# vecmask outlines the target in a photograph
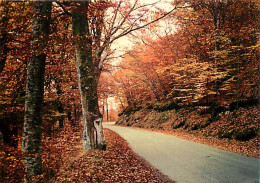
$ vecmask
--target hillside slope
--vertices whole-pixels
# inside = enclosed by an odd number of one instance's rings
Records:
[[[256,157],[259,157],[258,149],[259,145],[259,132],[258,130],[260,118],[259,113],[259,106],[254,105],[252,106],[242,108],[242,107],[237,110],[221,110],[206,108],[194,108],[190,107],[178,108],[178,109],[164,105],[149,106],[126,110],[121,114],[119,119],[116,124],[126,126],[138,127],[153,130],[158,130],[162,132],[171,133],[186,134],[183,136],[189,135],[201,142],[208,144],[207,139],[211,140],[210,145],[217,146],[224,149]],[[215,141],[211,142],[213,138]]]

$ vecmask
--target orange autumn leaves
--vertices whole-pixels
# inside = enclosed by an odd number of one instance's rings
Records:
[[[115,80],[125,100],[126,105],[131,106],[140,105],[154,101],[170,100],[181,105],[207,105],[212,102],[227,108],[230,104],[236,101],[245,101],[258,98],[257,78],[259,79],[257,69],[259,65],[257,61],[256,48],[259,43],[257,36],[257,19],[255,1],[249,2],[245,1],[229,2],[217,2],[230,11],[224,12],[207,2],[201,1],[187,1],[188,8],[179,9],[171,16],[167,19],[174,19],[177,28],[175,32],[163,35],[159,35],[151,37],[143,35],[141,41],[137,44],[127,53],[115,75]],[[222,13],[223,17],[219,18],[220,26],[216,27],[214,23],[217,17],[212,16],[212,11]],[[220,47],[216,51],[216,44]]]

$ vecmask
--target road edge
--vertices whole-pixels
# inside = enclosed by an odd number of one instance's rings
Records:
[[[176,183],[176,181],[174,181],[168,177],[168,176],[164,174],[159,170],[153,166],[147,161],[133,150],[128,142],[119,134],[111,129],[107,128],[105,129],[112,131],[122,138],[123,139],[125,140],[128,146],[131,150],[135,157],[142,163],[146,166],[152,169],[153,171],[154,176],[155,176],[162,181],[166,183]]]

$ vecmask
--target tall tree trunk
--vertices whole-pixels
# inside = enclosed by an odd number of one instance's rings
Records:
[[[2,13],[6,14],[3,16],[0,22],[1,29],[0,40],[0,74],[4,69],[7,57],[8,50],[7,43],[8,39],[7,38],[8,33],[7,32],[7,27],[6,27],[8,20],[8,10],[7,3],[9,2],[1,2],[1,5],[0,8],[2,5],[4,9]]]
[[[102,116],[106,115],[105,114],[105,99],[103,99],[102,104],[103,104],[102,107]]]
[[[107,97],[106,99],[106,107],[107,117],[107,121],[109,121],[109,115],[108,102]]]
[[[59,114],[58,118],[59,124],[59,128],[62,129],[64,125],[64,116],[63,115],[64,111],[62,103],[59,97],[57,105],[57,109]]]
[[[32,29],[33,36],[31,44],[31,48],[33,52],[32,57],[29,61],[27,69],[26,97],[25,106],[25,116],[22,149],[24,153],[25,157],[24,161],[25,163],[25,182],[32,182],[32,177],[36,177],[42,173],[42,165],[40,151],[42,130],[41,132],[42,118],[42,108],[44,89],[44,77],[45,67],[46,55],[43,51],[46,46],[50,28],[51,10],[52,2],[43,2],[35,1],[34,4],[34,13]],[[37,178],[33,182],[41,182]]]
[[[74,106],[73,104],[74,108],[74,122],[75,126],[77,122],[78,124],[79,118],[80,118],[78,113],[77,110],[77,106],[74,100]]]
[[[75,39],[74,43],[76,55],[76,63],[78,79],[80,93],[81,95],[81,100],[83,116],[84,125],[83,136],[83,149],[105,149],[106,147],[105,140],[103,132],[102,122],[103,118],[99,110],[98,101],[97,89],[100,73],[97,73],[95,67],[93,60],[92,53],[92,42],[90,34],[89,29],[87,14],[89,3],[88,1],[86,2],[78,2],[77,5],[73,11],[72,17],[73,21],[73,35]]]
[[[58,114],[59,128],[62,129],[64,125],[64,115],[63,117],[64,110],[63,105],[61,101],[61,96],[63,92],[62,93],[62,88],[60,83],[61,83],[60,79],[55,79],[55,83],[57,84],[56,87],[58,97],[57,102],[57,108]],[[60,77],[62,74],[63,73],[60,73]]]

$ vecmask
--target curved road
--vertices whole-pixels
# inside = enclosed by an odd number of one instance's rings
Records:
[[[122,136],[128,142],[130,146],[138,155],[142,157],[152,165],[173,180],[179,183],[255,183],[259,182],[259,160],[255,158],[252,158],[242,155],[225,151],[210,147],[206,145],[197,143],[179,138],[171,135],[167,135],[159,133],[125,127],[115,126],[114,123],[103,123],[104,128],[110,129]]]

